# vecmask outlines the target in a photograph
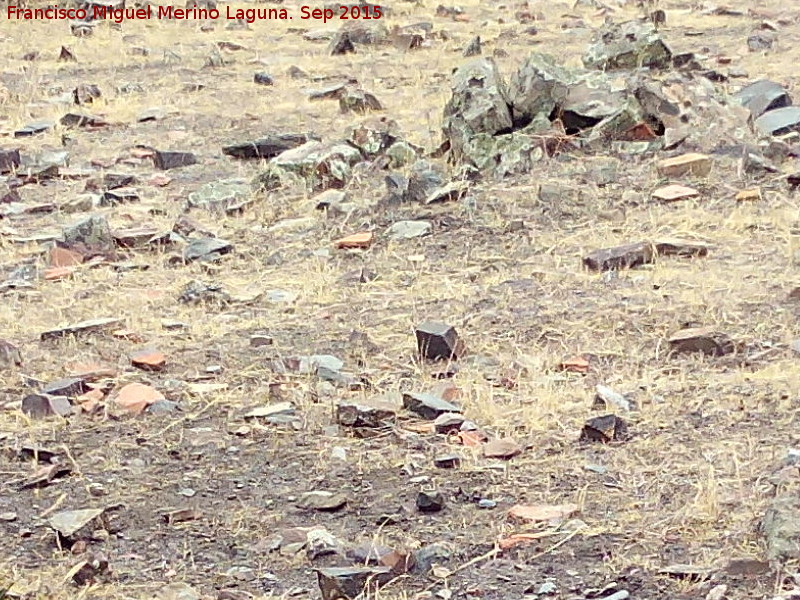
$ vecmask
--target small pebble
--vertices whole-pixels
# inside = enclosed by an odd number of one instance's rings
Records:
[[[493,509],[497,507],[497,502],[493,500],[489,499],[481,498],[478,503],[478,507],[482,509]]]

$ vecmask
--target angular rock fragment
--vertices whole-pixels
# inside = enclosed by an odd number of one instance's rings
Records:
[[[115,404],[126,411],[132,414],[137,415],[142,413],[157,402],[161,402],[166,400],[163,394],[151,386],[139,383],[130,383],[119,389],[114,399]]]
[[[583,264],[590,270],[600,272],[632,268],[645,264],[652,263],[655,257],[653,245],[645,241],[631,244],[593,251],[583,259]]]
[[[380,402],[359,403],[351,402],[342,402],[337,406],[336,417],[338,423],[343,426],[357,428],[382,428],[395,421],[397,408],[391,404]]]
[[[185,285],[181,293],[178,298],[179,302],[187,304],[209,304],[226,305],[232,302],[232,298],[219,284],[207,283],[199,281],[192,281]]]
[[[383,117],[381,118],[374,118],[366,120],[351,129],[348,139],[352,144],[361,150],[365,157],[370,158],[374,158],[381,154],[385,153],[398,139],[398,126],[396,121]]]
[[[690,187],[677,184],[673,184],[656,189],[652,194],[652,197],[659,200],[669,202],[699,197],[700,193],[695,189]]]
[[[463,57],[470,57],[477,56],[481,54],[481,40],[480,36],[476,36],[472,38],[465,48],[463,52]]]
[[[765,113],[753,121],[753,125],[757,132],[763,135],[780,136],[795,132],[800,132],[800,107],[788,106],[789,107],[779,108]]]
[[[193,165],[198,162],[194,154],[189,152],[175,151],[155,151],[152,157],[155,168],[162,170],[168,170],[181,167]]]
[[[626,412],[632,410],[634,406],[631,401],[621,394],[606,386],[599,384],[596,387],[596,393],[594,401],[594,407],[604,407],[608,409],[618,409]]]
[[[14,137],[17,138],[28,137],[45,132],[53,128],[56,124],[52,121],[46,120],[40,120],[42,121],[37,121],[26,124],[23,128],[14,132]]]
[[[759,80],[745,87],[733,96],[734,100],[749,110],[753,119],[757,119],[765,113],[772,110],[787,107],[792,104],[792,100],[787,91],[782,85],[768,80]]]
[[[64,396],[57,396],[41,394],[30,394],[24,397],[21,404],[21,411],[26,415],[34,419],[40,419],[55,415],[63,417],[69,416],[72,412],[72,407],[68,398]]]
[[[4,148],[0,150],[0,174],[3,174],[11,172],[20,166],[21,160],[19,148],[8,149],[10,148]]]
[[[490,58],[480,58],[461,66],[453,75],[451,87],[452,95],[444,108],[443,123],[444,137],[449,140],[453,161],[462,162],[464,158],[464,149],[469,140],[477,134],[484,133],[492,135],[512,129],[512,121],[505,86],[495,62]]]
[[[359,88],[346,88],[339,97],[339,104],[341,113],[364,113],[383,110],[383,106],[374,94]]]
[[[183,257],[187,262],[199,260],[207,261],[220,259],[220,257],[233,251],[234,247],[232,243],[219,238],[209,237],[202,237],[204,238],[193,239],[184,250]]]
[[[424,393],[408,392],[403,394],[403,407],[425,419],[429,420],[433,420],[445,413],[457,413],[462,412],[460,408],[432,394]]]
[[[252,201],[253,190],[251,185],[243,179],[228,179],[208,183],[202,186],[197,190],[189,194],[187,204],[188,208],[199,208],[218,213],[228,213],[242,208]]]
[[[99,204],[101,206],[114,206],[139,200],[140,194],[136,188],[128,187],[120,187],[107,190],[101,196]]]
[[[767,556],[770,561],[781,562],[800,558],[800,521],[797,517],[800,512],[800,500],[793,495],[783,495],[774,499],[764,515],[759,528],[766,540],[767,550]]]
[[[621,441],[628,438],[628,430],[627,425],[622,419],[615,415],[611,414],[589,419],[584,426],[580,438],[581,441],[593,441],[607,443],[613,441]]]
[[[712,160],[710,156],[704,154],[694,153],[690,153],[659,161],[657,165],[658,176],[674,178],[690,175],[701,177],[705,177],[710,173],[712,166]]]
[[[254,74],[254,83],[259,85],[270,86],[274,85],[274,80],[272,76],[268,73],[264,72],[258,72]]]
[[[735,351],[735,344],[727,335],[709,327],[697,327],[683,329],[670,336],[669,341],[672,351],[679,353],[688,353],[697,352],[712,356],[723,356],[731,353]]]
[[[662,256],[695,257],[701,257],[706,256],[711,249],[710,245],[703,242],[677,239],[661,239],[653,242],[657,255]]]
[[[448,454],[439,456],[433,458],[434,465],[438,468],[447,469],[453,469],[459,467],[461,464],[461,456],[454,454]]]
[[[334,512],[344,507],[347,502],[347,497],[343,494],[326,491],[313,491],[302,494],[296,505],[301,508],[326,512]]]
[[[343,28],[336,32],[328,47],[329,54],[333,56],[351,53],[355,53],[356,49],[350,36],[350,33],[347,29]]]
[[[483,456],[487,458],[509,459],[520,454],[522,449],[517,442],[510,438],[503,438],[490,440],[483,446]]]
[[[99,215],[94,215],[80,221],[71,226],[65,228],[63,233],[64,241],[67,247],[84,247],[91,250],[102,251],[113,248],[114,244],[114,238],[109,224],[105,216]]]
[[[6,340],[0,339],[0,369],[9,368],[15,366],[19,367],[23,364],[21,352],[17,346]]]
[[[448,201],[453,201],[461,199],[466,193],[470,186],[470,182],[458,180],[448,183],[441,187],[434,189],[425,199],[423,203],[427,205],[440,203]]]
[[[358,149],[346,143],[325,143],[314,141],[310,141],[301,146],[284,152],[271,160],[269,164],[294,174],[305,179],[313,191],[322,191],[329,188],[343,188],[352,175],[352,166],[361,161],[363,157]]]
[[[418,492],[416,503],[417,508],[420,512],[429,513],[441,511],[444,507],[445,502],[442,493],[438,491],[423,491]]]
[[[79,377],[71,377],[50,382],[41,388],[41,393],[52,396],[77,397],[89,390],[85,380]]]
[[[65,127],[100,127],[108,124],[104,119],[98,116],[84,113],[68,113],[59,120],[60,124]]]
[[[442,322],[426,321],[419,325],[415,330],[418,352],[424,358],[431,360],[445,360],[458,359],[465,352],[465,346],[454,327]]]
[[[465,416],[456,412],[446,412],[438,415],[434,421],[434,429],[436,433],[443,434],[447,434],[460,431],[466,420]]]
[[[159,371],[163,370],[166,364],[166,358],[164,354],[156,350],[148,349],[132,353],[130,357],[132,365],[146,371]]]
[[[407,240],[425,236],[430,234],[432,230],[432,224],[428,221],[398,221],[391,226],[386,232],[386,236],[391,239],[400,240]]]
[[[354,600],[359,597],[373,595],[377,590],[396,576],[389,567],[353,567],[351,568],[327,568],[317,570],[318,582],[323,600]]]
[[[582,59],[585,66],[606,71],[622,69],[631,70],[644,67],[665,69],[671,67],[672,53],[661,38],[653,23],[637,21],[630,21],[624,23],[612,25],[601,32],[585,52]]]
[[[340,249],[363,249],[371,247],[375,235],[371,232],[360,232],[343,237],[335,242],[336,247]]]
[[[119,326],[124,322],[120,319],[116,318],[101,318],[84,321],[60,327],[40,333],[40,339],[43,341],[50,339],[54,339],[70,335],[97,333],[108,330],[110,328]]]
[[[70,539],[76,537],[80,532],[85,531],[87,535],[90,533],[88,526],[105,512],[105,509],[99,508],[94,509],[87,509],[60,511],[53,514],[48,518],[48,524],[55,530],[65,538]]]
[[[305,134],[292,133],[272,135],[249,142],[233,144],[222,148],[223,154],[236,158],[245,159],[270,159],[286,151],[302,145],[309,141],[309,137]]]

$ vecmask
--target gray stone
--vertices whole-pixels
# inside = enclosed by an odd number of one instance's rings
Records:
[[[94,215],[83,220],[71,226],[65,228],[63,233],[64,241],[67,246],[82,245],[88,248],[98,250],[107,250],[113,248],[114,244],[114,238],[109,224],[105,216],[99,215]]]
[[[465,143],[462,153],[462,159],[473,165],[482,172],[490,174],[496,179],[529,173],[535,164],[545,156],[541,141],[533,136],[520,132],[515,132],[509,134],[501,135],[477,134]]]
[[[800,132],[800,107],[789,106],[782,108],[778,108],[765,113],[756,119],[753,123],[754,127],[760,134],[765,135],[779,136],[794,132]]]
[[[358,149],[346,143],[326,143],[311,141],[296,148],[282,153],[271,160],[271,164],[302,178],[314,192],[330,188],[342,188],[350,178],[352,173],[352,166],[361,161],[363,157]]]
[[[444,175],[439,166],[424,160],[420,160],[413,165],[408,179],[406,182],[406,188],[402,196],[402,200],[414,202],[423,202],[430,194],[435,189],[445,184]],[[393,180],[392,184],[399,183],[403,183],[397,180]],[[387,187],[390,187],[390,194],[392,190],[387,179]],[[395,188],[401,187],[396,184]],[[398,192],[403,191],[398,189]]]
[[[629,21],[624,23],[613,25],[606,29],[602,30],[583,55],[583,63],[586,67],[605,70],[627,69],[631,70],[644,67],[655,68],[670,68],[672,59],[672,53],[661,38],[657,30],[651,22]]]
[[[28,137],[45,132],[51,129],[55,126],[55,122],[48,120],[41,120],[26,124],[24,127],[14,132],[14,137],[17,138]]]
[[[245,159],[270,159],[288,150],[302,145],[309,141],[309,136],[305,134],[291,133],[286,134],[277,134],[258,139],[251,142],[245,142],[229,145],[222,148],[223,154],[236,158]]]
[[[464,353],[464,345],[454,327],[442,322],[426,321],[417,327],[415,332],[418,351],[422,357],[432,360],[448,360],[458,358]]]
[[[457,162],[463,162],[465,146],[472,137],[480,133],[492,135],[511,129],[512,121],[506,89],[496,64],[492,58],[480,58],[461,66],[453,75],[451,87],[452,94],[444,109],[443,122],[443,134],[450,143],[451,157]]]
[[[710,327],[694,327],[680,330],[672,335],[668,340],[672,351],[676,353],[700,353],[711,356],[722,356],[733,353],[735,349],[735,343],[725,334]]]
[[[347,497],[343,494],[326,491],[313,491],[302,494],[297,504],[300,508],[329,512],[337,511],[345,506],[347,502]]]
[[[462,412],[460,408],[432,394],[424,393],[408,392],[403,394],[403,404],[404,408],[420,416],[425,419],[433,420],[445,413],[457,413]]]
[[[408,142],[400,140],[391,145],[386,151],[386,155],[389,159],[389,168],[400,168],[409,164],[415,161],[419,154],[419,149]]]
[[[465,48],[463,52],[463,57],[470,57],[477,56],[481,54],[481,40],[480,36],[476,36],[472,38]]]
[[[417,509],[421,512],[429,513],[441,511],[444,507],[445,502],[442,493],[438,491],[423,491],[418,492],[416,503]]]
[[[529,122],[539,115],[549,116],[557,105],[561,104],[568,97],[570,86],[577,76],[565,68],[551,55],[539,53],[533,53],[520,66],[510,81],[508,95],[512,111],[513,120],[518,126]]]
[[[591,418],[585,424],[582,430],[580,438],[581,441],[590,441],[607,443],[613,441],[622,441],[628,439],[628,431],[627,424],[620,418],[614,414],[610,414]]]
[[[95,509],[88,509],[61,511],[53,514],[48,518],[48,524],[66,538],[71,538],[76,534],[89,525],[104,513],[106,509],[99,508]]]
[[[337,406],[336,419],[339,424],[346,427],[361,428],[383,428],[388,424],[393,423],[396,417],[397,407],[384,402],[342,402]]]
[[[348,139],[355,147],[359,148],[366,158],[371,159],[386,152],[398,139],[398,127],[396,122],[390,119],[384,117],[366,120],[350,130]]]
[[[156,151],[153,156],[154,165],[157,169],[166,170],[197,164],[197,160],[194,154],[189,152],[175,151]]]
[[[794,496],[787,495],[776,497],[766,512],[760,525],[760,529],[766,540],[768,558],[772,561],[781,562],[800,558],[800,507],[800,499]]]
[[[228,213],[234,210],[238,210],[248,203],[252,202],[253,190],[250,183],[240,179],[229,179],[227,180],[215,181],[207,183],[194,192],[189,194],[187,204],[189,208],[199,208],[218,213]]]
[[[428,221],[400,221],[393,224],[386,232],[386,236],[391,239],[400,240],[411,239],[425,236],[430,234],[432,230],[432,224]]]
[[[759,80],[745,87],[733,96],[734,100],[749,110],[754,120],[760,117],[765,113],[775,109],[788,107],[792,104],[792,100],[787,91],[782,85],[768,80]]]
[[[69,335],[74,335],[101,332],[113,327],[119,327],[123,323],[121,319],[113,318],[99,318],[63,326],[41,333],[40,338],[43,341],[63,337]]]
[[[203,237],[191,241],[184,250],[183,254],[184,260],[188,261],[216,259],[225,254],[232,252],[234,247],[233,244],[223,239],[210,237]]]
[[[20,152],[18,148],[8,149],[10,148],[0,149],[0,174],[8,173],[20,166]]]
[[[617,270],[635,267],[653,262],[656,255],[653,245],[647,242],[641,242],[593,251],[583,259],[583,264],[592,271],[601,271]]]
[[[347,87],[339,97],[339,104],[341,113],[364,113],[383,110],[383,106],[374,94],[360,88]]]
[[[55,415],[66,417],[72,414],[72,407],[68,398],[64,396],[57,396],[40,393],[41,394],[29,394],[22,399],[21,406],[21,411],[27,416],[34,419],[40,419]]]
[[[358,597],[370,597],[381,586],[388,582],[396,576],[389,567],[350,567],[346,568],[329,568],[317,570],[318,582],[323,600],[354,600]]]
[[[187,304],[210,304],[225,305],[229,304],[232,300],[229,294],[218,284],[204,282],[195,280],[190,282],[184,286],[178,298],[179,302]]]

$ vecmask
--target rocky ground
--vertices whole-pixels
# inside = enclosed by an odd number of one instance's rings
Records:
[[[235,9],[285,10],[292,19],[237,21],[219,4],[219,19],[44,21],[2,19],[0,83],[0,465],[0,598],[297,598],[651,599],[780,599],[800,596],[797,408],[800,281],[797,276],[800,110],[792,108],[800,9],[786,2],[692,3],[574,2],[439,5],[428,0],[349,8],[349,20],[302,19],[301,3],[230,4]]]

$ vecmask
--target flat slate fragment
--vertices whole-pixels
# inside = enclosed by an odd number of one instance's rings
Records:
[[[433,394],[409,392],[403,394],[403,407],[408,410],[415,413],[425,419],[432,420],[445,413],[460,413],[461,409]]]
[[[640,242],[609,248],[596,250],[592,252],[583,259],[583,263],[589,270],[600,272],[630,268],[652,263],[656,254],[653,245],[648,242]]]
[[[734,95],[735,100],[750,111],[752,118],[757,119],[767,112],[773,110],[786,107],[792,105],[792,100],[785,88],[778,83],[767,80],[759,80],[747,86]]]
[[[222,152],[226,155],[241,159],[269,159],[279,155],[283,152],[300,146],[308,142],[310,138],[305,134],[290,133],[269,136],[249,142],[234,144],[223,147]]]
[[[114,318],[98,318],[60,327],[41,333],[40,338],[43,341],[62,337],[73,334],[73,335],[98,332],[109,328],[118,326],[123,323],[122,319]]]
[[[685,353],[698,352],[712,356],[723,356],[732,353],[735,349],[735,345],[727,335],[709,327],[684,328],[672,335],[669,339],[670,346],[675,353]]]
[[[156,151],[153,156],[154,165],[157,169],[166,170],[197,164],[197,160],[194,154],[189,152],[171,151]]]
[[[763,135],[779,136],[794,132],[800,132],[800,107],[788,106],[787,107],[775,109],[765,113],[754,121],[753,124],[756,130]]]
[[[393,578],[394,574],[390,567],[356,567],[346,568],[327,568],[318,570],[318,582],[323,600],[353,600],[366,592],[373,592]]]

